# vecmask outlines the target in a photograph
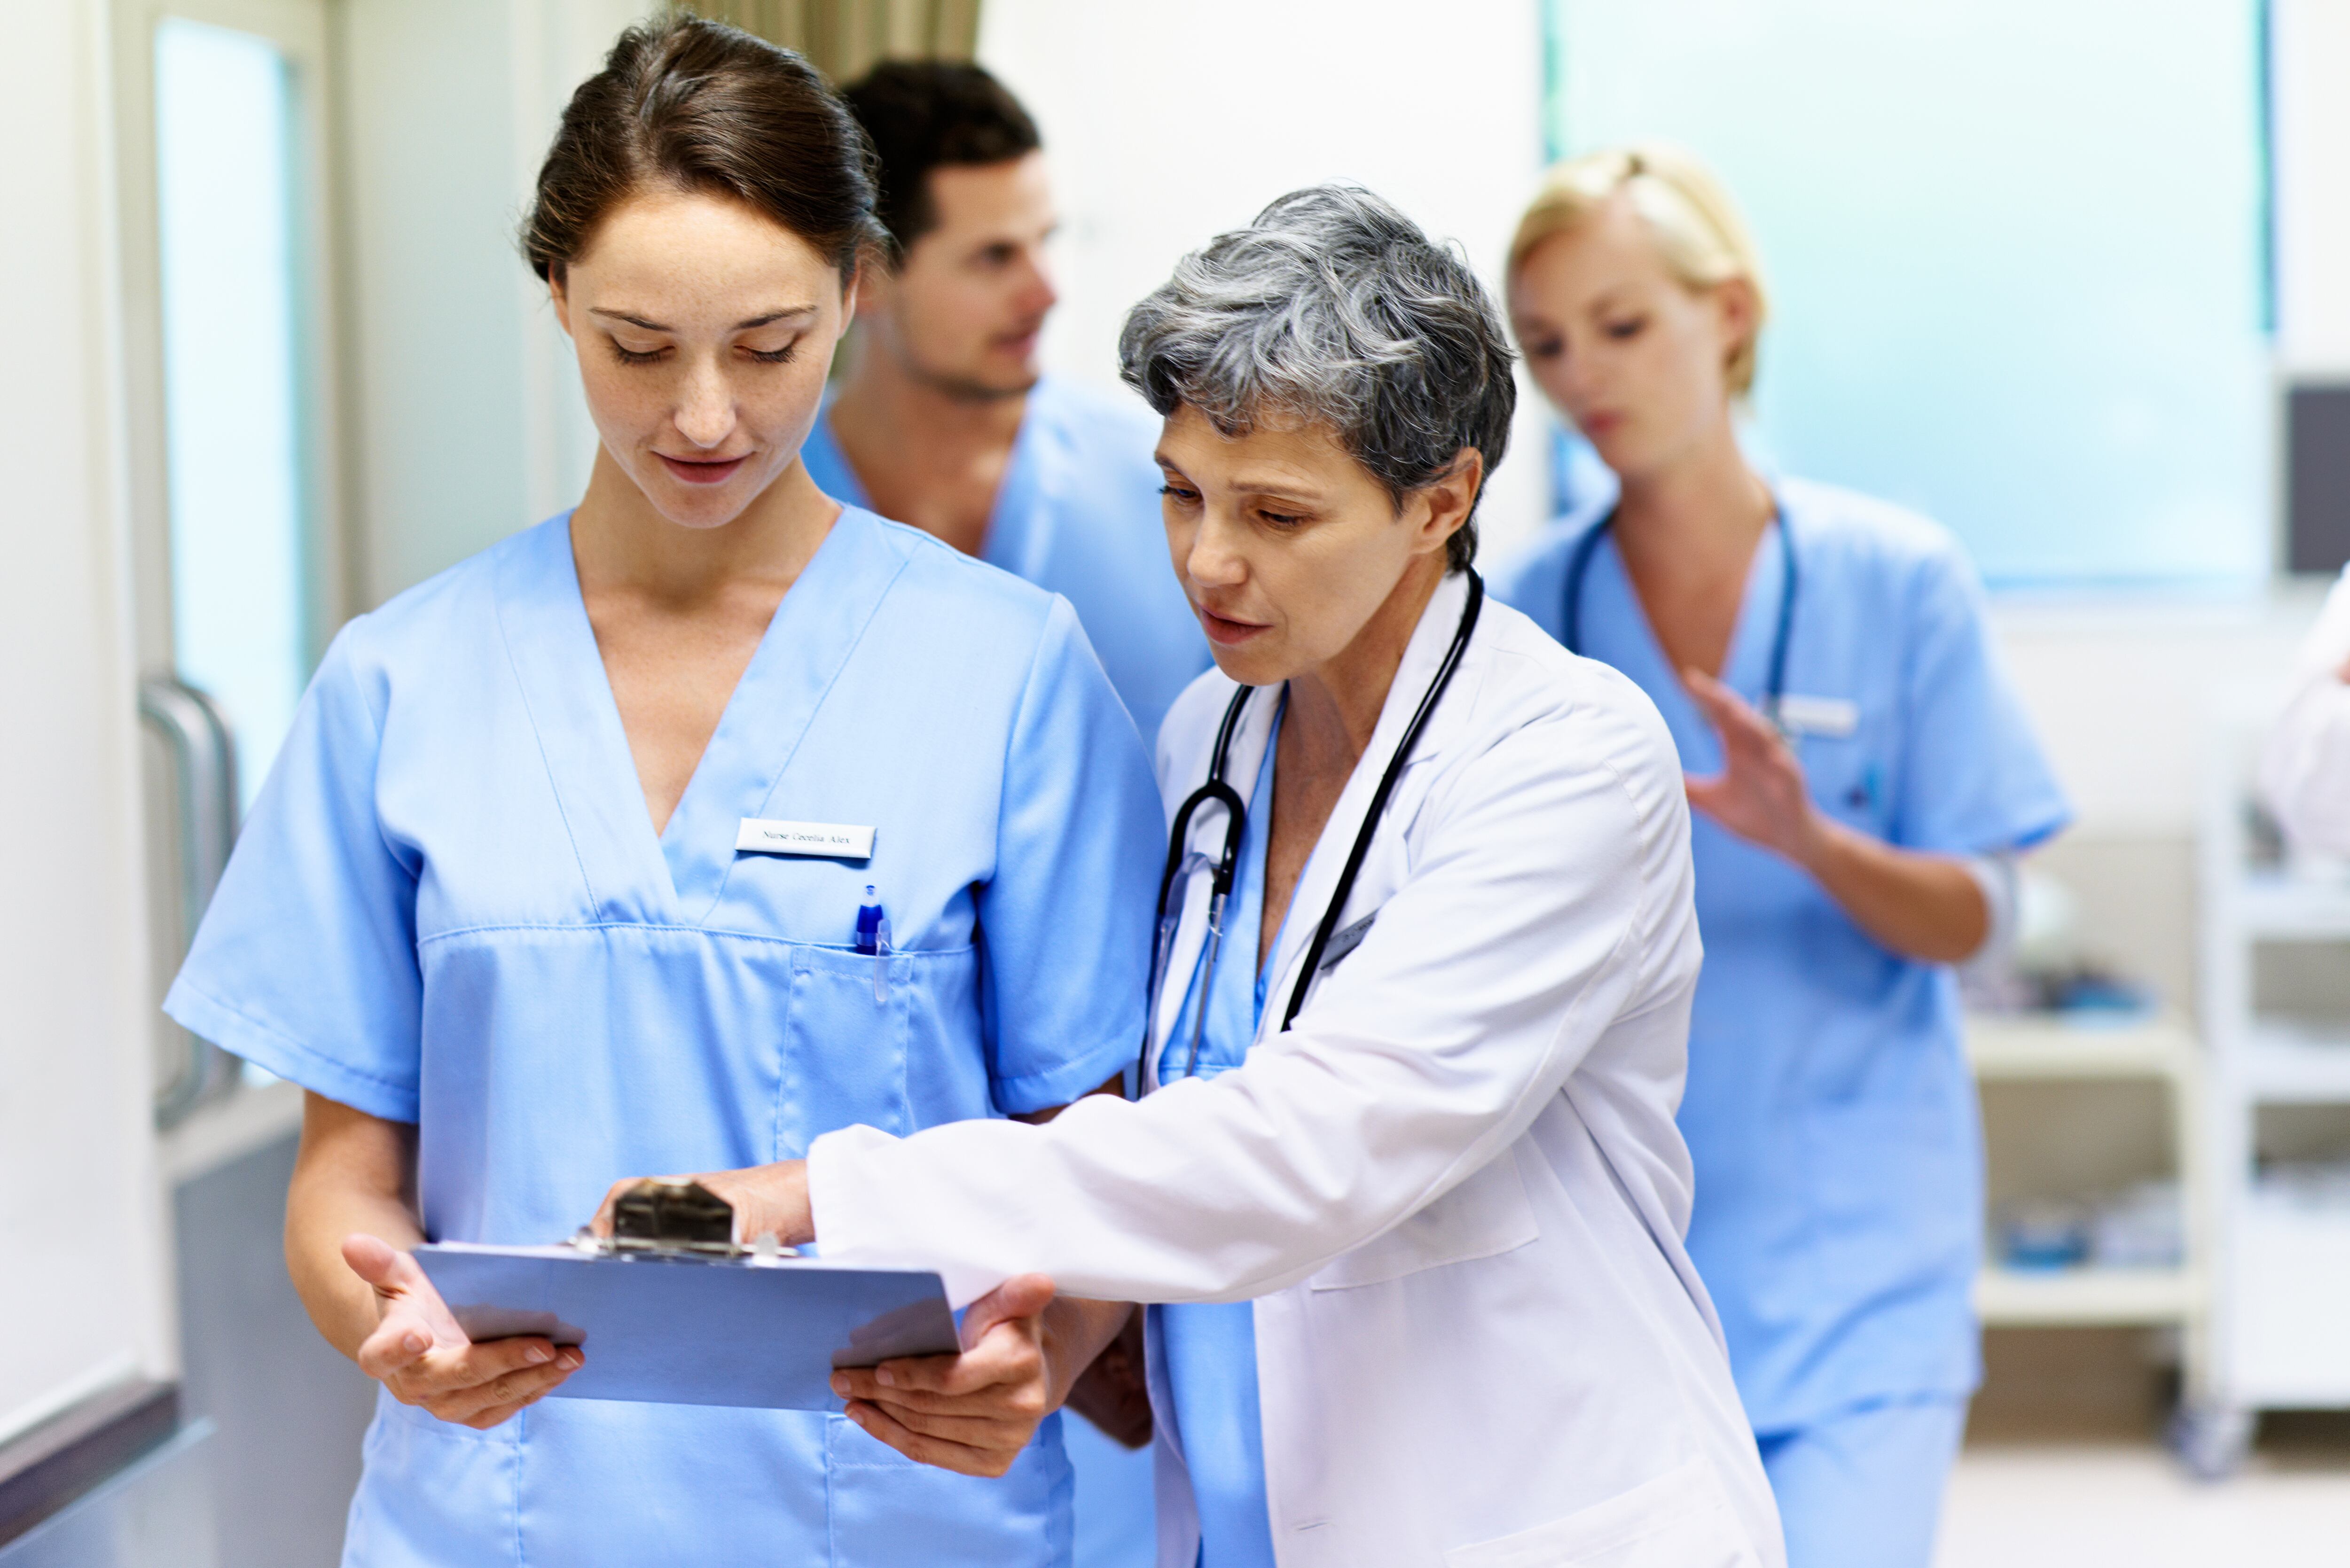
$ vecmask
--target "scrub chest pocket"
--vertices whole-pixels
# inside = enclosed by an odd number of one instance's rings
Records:
[[[1882,839],[1888,838],[1893,819],[1889,805],[1892,778],[1878,756],[1879,748],[1872,732],[1864,727],[1858,733],[1841,735],[1804,734],[1795,737],[1794,749],[1816,805],[1833,819]]]
[[[979,956],[974,947],[870,955],[843,948],[790,945],[780,994],[787,997],[776,1079],[772,1159],[801,1158],[815,1137],[845,1126],[861,1123],[900,1137],[936,1122],[987,1115],[992,1106],[983,1066],[966,1047],[956,1048],[957,1023],[976,1012]]]

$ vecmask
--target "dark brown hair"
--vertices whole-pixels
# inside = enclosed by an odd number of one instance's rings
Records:
[[[619,203],[650,185],[731,197],[763,213],[825,255],[847,279],[866,254],[887,250],[889,238],[877,217],[873,153],[854,116],[805,58],[730,26],[682,13],[629,27],[615,43],[602,69],[575,90],[544,163],[520,238],[525,257],[540,278],[554,281],[586,251],[599,223]]]
[[[902,250],[937,224],[937,214],[929,186],[929,174],[939,167],[993,164],[1022,157],[1042,146],[1038,130],[1022,105],[992,74],[977,65],[941,60],[891,60],[875,66],[864,78],[843,89],[842,95],[861,123],[879,157],[879,217]]]

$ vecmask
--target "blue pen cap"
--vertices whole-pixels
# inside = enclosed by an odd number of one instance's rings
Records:
[[[884,913],[874,886],[867,885],[864,900],[858,909],[856,923],[855,948],[858,953],[871,954],[878,952]]]

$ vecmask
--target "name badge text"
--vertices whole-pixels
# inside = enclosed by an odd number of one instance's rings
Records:
[[[876,834],[875,826],[746,818],[741,819],[736,847],[737,851],[861,860],[870,858]]]

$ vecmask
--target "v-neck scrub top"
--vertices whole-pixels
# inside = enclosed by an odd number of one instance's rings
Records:
[[[509,539],[345,628],[315,678],[166,1005],[190,1029],[314,1092],[418,1130],[418,1199],[425,1234],[438,1241],[542,1244],[570,1234],[616,1179],[790,1159],[821,1133],[858,1123],[895,1131],[1068,1103],[1128,1063],[1139,1026],[1163,819],[1149,763],[1067,604],[909,529],[847,509],[780,604],[665,831],[657,839],[577,587],[566,514]],[[380,1396],[348,1527],[347,1565],[400,1565],[1062,1564],[1068,1559],[1070,1482],[1055,1419],[1000,1480],[964,1477],[908,1462],[837,1415],[548,1399],[482,1433]],[[868,862],[736,852],[745,816],[874,827]],[[856,913],[869,883],[886,906],[893,950],[881,961],[852,950]]]
[[[1211,661],[1208,646],[1170,566],[1159,493],[1163,479],[1152,458],[1161,422],[1138,400],[1111,397],[1076,381],[1046,375],[1028,391],[1023,421],[989,520],[982,558],[1069,600],[1146,742],[1153,741],[1169,705]],[[803,448],[803,460],[819,489],[860,507],[870,500],[833,435],[827,407]]]
[[[1970,1291],[1981,1257],[1982,1179],[1975,1096],[1963,1055],[1954,971],[1893,953],[1870,938],[1805,871],[1693,812],[1696,909],[1706,952],[1691,1014],[1687,1091],[1678,1117],[1697,1172],[1689,1249],[1719,1311],[1743,1401],[1758,1432],[1779,1432],[1877,1398],[1966,1395],[1980,1373]],[[1978,586],[1955,541],[1930,522],[1887,504],[1824,484],[1773,483],[1799,573],[1784,689],[1814,719],[1795,744],[1814,802],[1829,817],[1886,843],[1917,851],[1974,857],[2027,847],[2062,828],[2070,812],[1993,650]],[[1594,550],[1580,597],[1580,651],[1626,673],[1657,703],[1689,773],[1718,772],[1721,745],[1655,639],[1611,536]],[[1750,703],[1761,703],[1786,586],[1781,552],[1767,536],[1755,552],[1723,679]],[[1495,579],[1496,594],[1560,637],[1568,560],[1604,505],[1555,524]]]

